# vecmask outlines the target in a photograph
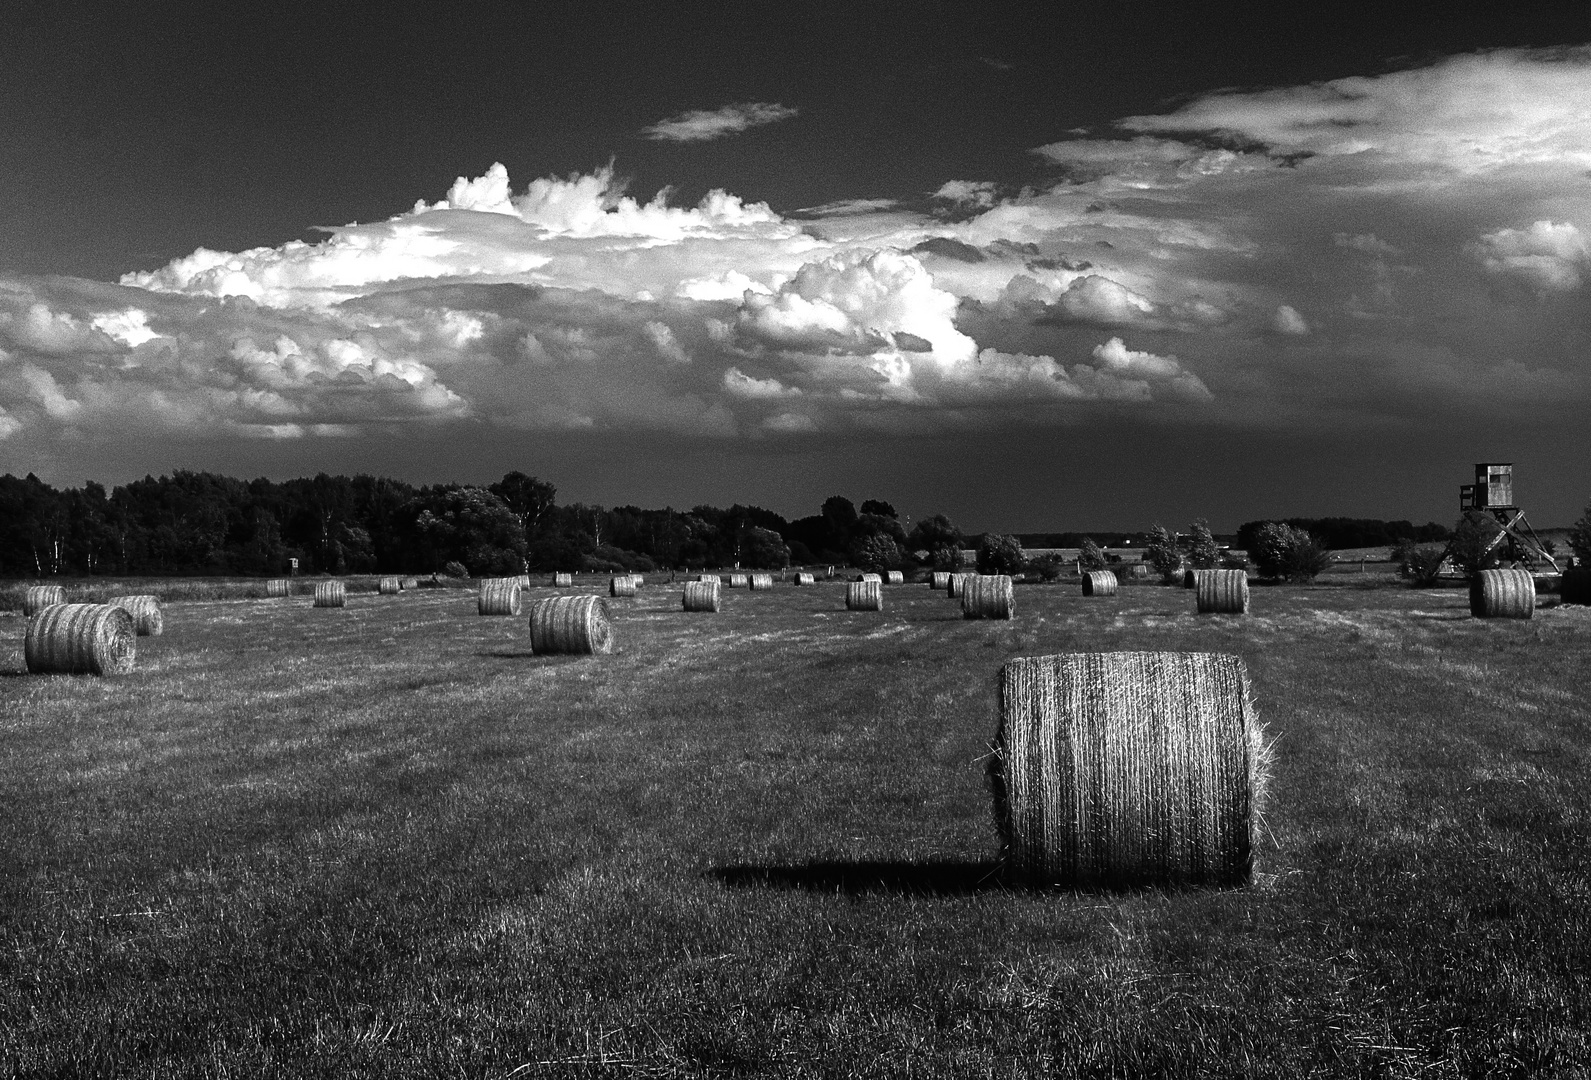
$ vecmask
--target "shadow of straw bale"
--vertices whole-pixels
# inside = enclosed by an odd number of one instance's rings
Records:
[[[853,896],[876,893],[939,896],[956,896],[1003,889],[998,863],[991,861],[970,862],[942,860],[918,861],[829,861],[792,865],[733,865],[713,868],[709,874],[727,887],[748,888],[793,889]]]

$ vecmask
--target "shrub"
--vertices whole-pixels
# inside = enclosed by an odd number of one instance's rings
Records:
[[[929,561],[933,569],[946,572],[958,572],[961,568],[961,549],[959,545],[946,543],[932,549]]]
[[[881,532],[862,537],[852,546],[849,555],[852,565],[867,571],[880,572],[899,567],[903,560],[904,555],[900,547],[893,538]]]
[[[1218,567],[1221,557],[1221,549],[1210,530],[1205,519],[1198,519],[1190,524],[1188,537],[1184,542],[1187,564],[1194,569],[1209,569]]]
[[[981,575],[1013,575],[1021,573],[1026,563],[1024,552],[1016,537],[1008,535],[986,534],[978,544],[976,568]]]
[[[1059,555],[1051,553],[1029,562],[1029,568],[1039,573],[1044,581],[1053,581],[1059,578],[1065,569],[1066,563]]]
[[[463,564],[457,561],[449,561],[444,566],[442,572],[444,575],[452,578],[469,578],[469,572]]]
[[[1436,583],[1445,555],[1445,548],[1438,546],[1415,546],[1410,549],[1400,567],[1400,573],[1409,579],[1412,586],[1421,588],[1430,587]]]
[[[1144,561],[1150,565],[1160,576],[1163,582],[1170,583],[1176,578],[1183,565],[1183,557],[1174,534],[1167,527],[1156,524],[1151,531],[1145,549]]]
[[[1104,550],[1094,541],[1090,538],[1084,538],[1079,548],[1079,562],[1083,571],[1102,570],[1106,568],[1106,558]]]
[[[1267,522],[1256,531],[1249,554],[1262,576],[1270,579],[1301,583],[1310,581],[1328,566],[1331,558],[1324,545],[1305,530],[1279,523]]]
[[[1493,543],[1501,531],[1501,526],[1491,517],[1481,514],[1472,514],[1461,518],[1454,529],[1450,548],[1454,564],[1468,576],[1473,576],[1484,570],[1494,568],[1498,565],[1502,545]]]
[[[1570,546],[1574,553],[1578,567],[1591,566],[1591,502],[1588,502],[1583,514],[1571,528],[1568,540]]]

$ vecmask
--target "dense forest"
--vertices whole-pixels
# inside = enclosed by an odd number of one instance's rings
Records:
[[[275,575],[288,573],[295,558],[299,574],[401,572],[494,575],[558,569],[613,571],[713,565],[770,568],[822,560],[883,567],[912,564],[915,550],[946,561],[966,540],[942,515],[925,519],[908,530],[888,502],[830,497],[817,514],[793,521],[756,506],[647,509],[557,504],[554,484],[514,471],[487,487],[450,484],[418,487],[396,480],[365,475],[246,481],[207,473],[180,471],[168,477],[149,477],[109,490],[92,480],[79,489],[58,490],[33,477],[0,476],[0,575],[11,577],[74,575]]]

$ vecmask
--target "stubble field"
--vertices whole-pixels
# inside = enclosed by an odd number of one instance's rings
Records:
[[[1083,599],[1074,585],[1019,586],[1013,623],[964,622],[955,603],[921,585],[886,587],[883,614],[844,612],[842,585],[727,591],[719,615],[681,613],[678,587],[647,585],[636,600],[612,600],[616,653],[598,658],[532,657],[524,618],[481,618],[466,590],[351,596],[346,610],[313,610],[308,598],[170,603],[164,637],[140,639],[136,672],[114,679],[23,675],[23,618],[0,616],[0,1076],[282,1076],[1012,1075],[1586,1076],[1591,1050],[1591,608],[1551,607],[1527,623],[1470,620],[1462,593],[1334,585],[1256,589],[1250,618],[1197,616],[1183,589],[1129,585],[1117,598]],[[1002,887],[983,759],[995,729],[995,671],[1013,656],[1112,650],[1218,651],[1245,658],[1276,762],[1253,884],[1230,892],[1031,893]]]

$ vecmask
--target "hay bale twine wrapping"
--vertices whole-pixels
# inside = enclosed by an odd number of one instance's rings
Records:
[[[292,593],[292,582],[288,579],[273,579],[266,582],[266,594],[268,598],[282,598],[289,597]]]
[[[1014,614],[1014,583],[1009,575],[976,575],[968,577],[961,597],[963,617],[967,619],[1012,619]]]
[[[943,591],[949,589],[951,574],[948,572],[936,571],[932,573],[929,583],[930,590]]]
[[[1013,879],[1039,886],[1113,887],[1143,885],[1232,886],[1248,881],[1267,771],[1267,751],[1242,659],[1227,654],[1125,652],[1017,658],[998,673],[999,727],[988,768],[1006,873]]]
[[[749,575],[742,573],[733,573],[728,576],[728,587],[733,588],[749,588]]]
[[[720,607],[721,584],[717,578],[705,578],[694,582],[686,583],[683,595],[683,610],[689,612],[718,612]]]
[[[615,597],[633,598],[636,594],[636,585],[634,577],[627,575],[617,575],[610,578],[610,596]]]
[[[81,674],[104,675],[124,674],[132,670],[136,653],[136,634],[134,618],[125,608],[109,604],[57,604],[44,609],[29,622],[24,643],[26,669],[33,674]]]
[[[905,583],[904,571],[888,571],[886,577],[887,584],[894,585],[900,585]]]
[[[382,577],[378,583],[378,593],[382,595],[398,595],[402,590],[401,580],[397,577]]]
[[[28,617],[35,615],[49,607],[66,603],[65,588],[59,585],[29,586],[24,596],[23,613]]]
[[[749,579],[749,588],[754,591],[759,590],[768,590],[774,588],[774,580],[772,575],[767,573],[753,573]]]
[[[140,594],[113,597],[106,601],[108,605],[120,607],[127,611],[134,621],[135,635],[140,636],[160,636],[163,632],[163,615],[159,600],[156,596],[148,594]]]
[[[803,572],[799,572],[794,575],[794,584],[798,586],[807,586],[815,584],[815,576],[811,573]]]
[[[1086,597],[1096,597],[1115,596],[1118,591],[1118,580],[1113,572],[1106,570],[1085,571],[1081,584],[1082,595]]]
[[[1533,617],[1536,599],[1534,579],[1529,571],[1521,569],[1497,569],[1482,571],[1471,578],[1469,595],[1471,616],[1479,618],[1529,619]]]
[[[593,595],[555,597],[538,601],[532,607],[529,622],[532,653],[537,654],[606,654],[612,651],[612,635],[606,600]]]
[[[1238,569],[1206,569],[1195,571],[1195,593],[1197,613],[1218,613],[1247,614],[1249,609],[1249,588],[1246,571]]]
[[[1591,605],[1591,568],[1577,568],[1567,570],[1562,574],[1560,582],[1560,593],[1561,601],[1566,604]]]
[[[516,577],[481,580],[478,592],[478,614],[484,616],[519,616],[522,611],[522,590]]]
[[[948,597],[953,599],[960,598],[964,593],[967,580],[978,575],[965,573],[951,573],[948,580],[946,589]]]
[[[313,606],[317,608],[342,608],[346,606],[346,587],[342,581],[316,582]]]
[[[883,611],[882,582],[874,575],[872,580],[864,580],[847,583],[846,590],[846,606],[849,611]]]

